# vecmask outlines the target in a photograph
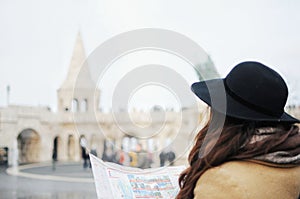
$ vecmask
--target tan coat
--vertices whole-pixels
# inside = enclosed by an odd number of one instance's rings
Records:
[[[194,190],[195,199],[222,199],[226,198],[233,199],[298,199],[300,188],[300,166],[296,167],[288,168],[279,167],[274,165],[265,165],[247,161],[232,161],[208,170],[200,177]]]

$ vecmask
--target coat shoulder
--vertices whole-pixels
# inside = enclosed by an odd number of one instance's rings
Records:
[[[245,161],[232,161],[223,164],[217,167],[214,167],[206,171],[199,179],[194,190],[195,199],[199,198],[203,199],[208,198],[238,198],[242,199],[247,198],[286,198],[291,199],[298,198],[300,187],[300,167],[282,168]]]

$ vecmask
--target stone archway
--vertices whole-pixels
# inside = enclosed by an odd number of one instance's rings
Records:
[[[17,138],[18,145],[19,159],[18,157],[19,164],[24,164],[28,163],[37,162],[40,160],[40,154],[41,140],[39,135],[35,130],[31,129],[23,129],[19,134]]]
[[[60,137],[58,136],[56,136],[53,141],[53,147],[52,156],[55,152],[56,154],[57,160],[60,160],[62,157],[63,152],[62,149],[63,151],[62,145],[62,141]]]
[[[73,135],[69,135],[68,138],[68,159],[71,160],[75,160],[76,156],[75,158],[76,155],[75,150],[75,139]]]
[[[85,157],[87,153],[86,149],[88,146],[87,140],[85,136],[86,135],[80,135],[79,142],[80,151],[79,149],[81,156],[81,158],[84,159],[84,157]]]

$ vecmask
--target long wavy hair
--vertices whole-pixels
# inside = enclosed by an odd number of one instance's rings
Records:
[[[205,126],[197,135],[195,139],[195,143],[188,157],[189,167],[180,174],[179,181],[180,192],[175,199],[190,199],[194,198],[194,189],[198,180],[204,172],[210,168],[215,167],[229,161],[234,160],[251,159],[257,156],[269,153],[277,146],[284,142],[289,135],[299,130],[297,126],[287,123],[256,122],[243,120],[225,116],[219,113],[211,111],[210,119]],[[276,133],[263,141],[255,143],[250,143],[252,136],[257,133],[257,129],[262,127],[276,127]],[[206,155],[202,157],[203,151],[200,151],[201,147],[203,148]],[[209,141],[204,143],[205,136]]]

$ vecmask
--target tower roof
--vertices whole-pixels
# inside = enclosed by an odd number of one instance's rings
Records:
[[[63,83],[59,89],[73,89],[76,83],[77,86],[80,85],[80,88],[85,88],[83,89],[91,88],[95,88],[95,84],[91,78],[90,72],[87,64],[84,64],[86,57],[82,39],[80,32],[78,32],[70,63],[68,73],[66,78]],[[80,76],[78,76],[78,75],[80,71]]]

